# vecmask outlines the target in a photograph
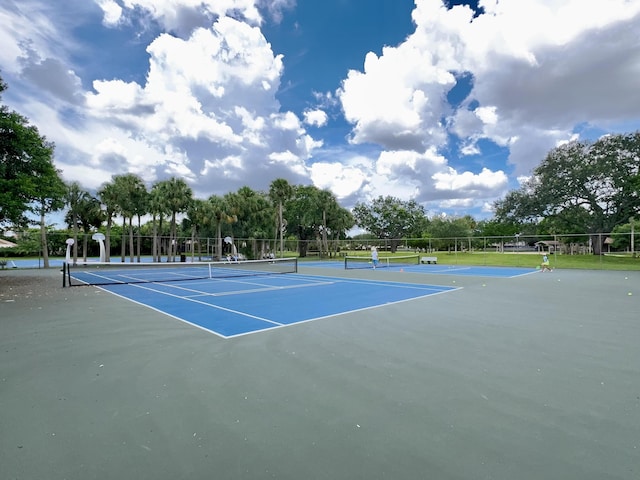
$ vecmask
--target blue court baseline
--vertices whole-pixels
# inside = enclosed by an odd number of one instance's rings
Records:
[[[384,267],[379,269],[381,271],[402,271],[410,273],[436,274],[451,275],[474,276],[506,278],[511,278],[538,272],[534,269],[525,267],[472,266],[459,265],[427,264],[422,264],[418,265],[401,265]],[[328,261],[312,261],[299,264],[306,267],[327,268],[344,269],[344,262]],[[372,268],[354,269],[354,271],[363,270],[372,270]]]
[[[458,289],[454,287],[393,282],[360,280],[290,274],[252,278],[228,280],[221,279],[162,283],[127,284],[107,285],[100,288],[225,338],[229,338],[347,313],[415,299]]]
[[[403,271],[415,273],[413,272],[432,274],[451,275],[474,276],[505,278],[512,278],[537,272],[537,270],[531,268],[517,267],[478,266],[450,265],[440,265],[428,264],[415,266],[405,267]]]

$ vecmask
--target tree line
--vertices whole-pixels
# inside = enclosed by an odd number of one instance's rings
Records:
[[[179,253],[180,238],[191,237],[190,245],[195,245],[201,237],[217,239],[213,255],[219,258],[224,254],[223,237],[240,238],[251,241],[250,256],[257,259],[274,247],[265,243],[265,239],[280,239],[280,251],[286,233],[302,240],[317,240],[324,250],[328,251],[329,239],[343,238],[354,223],[351,213],[339,205],[337,199],[331,192],[311,186],[289,184],[284,178],[272,181],[268,192],[257,191],[246,186],[223,195],[212,195],[205,199],[194,198],[192,190],[182,178],[172,178],[155,182],[148,191],[141,177],[133,174],[114,175],[114,177],[99,188],[95,197],[74,182],[69,186],[67,197],[68,212],[66,219],[73,231],[74,238],[83,230],[85,240],[89,233],[104,225],[106,251],[110,251],[111,230],[115,217],[122,220],[122,232],[126,234],[128,241],[121,244],[122,259],[128,254],[131,260],[140,257],[140,235],[143,230],[142,217],[152,218],[145,225],[153,240],[152,253],[154,260],[159,261],[162,255],[166,255],[169,261],[175,261]],[[299,255],[306,256],[305,243],[301,241]]]

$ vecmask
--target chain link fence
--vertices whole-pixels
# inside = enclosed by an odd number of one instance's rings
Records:
[[[281,248],[279,239],[264,239],[179,237],[175,239],[168,236],[148,236],[110,235],[108,257],[114,260],[136,261],[150,257],[157,261],[215,260],[231,256],[249,259],[289,256],[320,258],[332,258],[352,254],[362,254],[375,246],[381,254],[408,253],[444,253],[448,254],[469,253],[535,254],[545,252],[557,255],[615,255],[636,256],[640,248],[640,235],[625,233],[572,234],[554,235],[474,236],[464,237],[383,239],[363,238],[332,240],[327,239],[301,240],[294,238],[285,238]],[[0,249],[0,258],[44,256],[43,243],[39,232],[29,231],[16,234],[10,240],[18,246]],[[85,260],[100,256],[100,244],[90,235],[81,234],[70,251],[72,258]],[[65,257],[67,250],[67,242],[71,235],[63,232],[52,232],[47,235],[47,257]]]

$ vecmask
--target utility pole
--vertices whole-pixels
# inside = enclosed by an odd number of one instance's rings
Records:
[[[630,249],[632,258],[635,257],[634,250],[634,217],[630,217],[629,221],[631,225],[631,242]]]

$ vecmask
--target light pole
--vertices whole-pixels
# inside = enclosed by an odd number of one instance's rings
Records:
[[[631,247],[630,245],[631,256],[633,259],[634,255],[634,217],[630,217],[629,220],[631,227]]]

